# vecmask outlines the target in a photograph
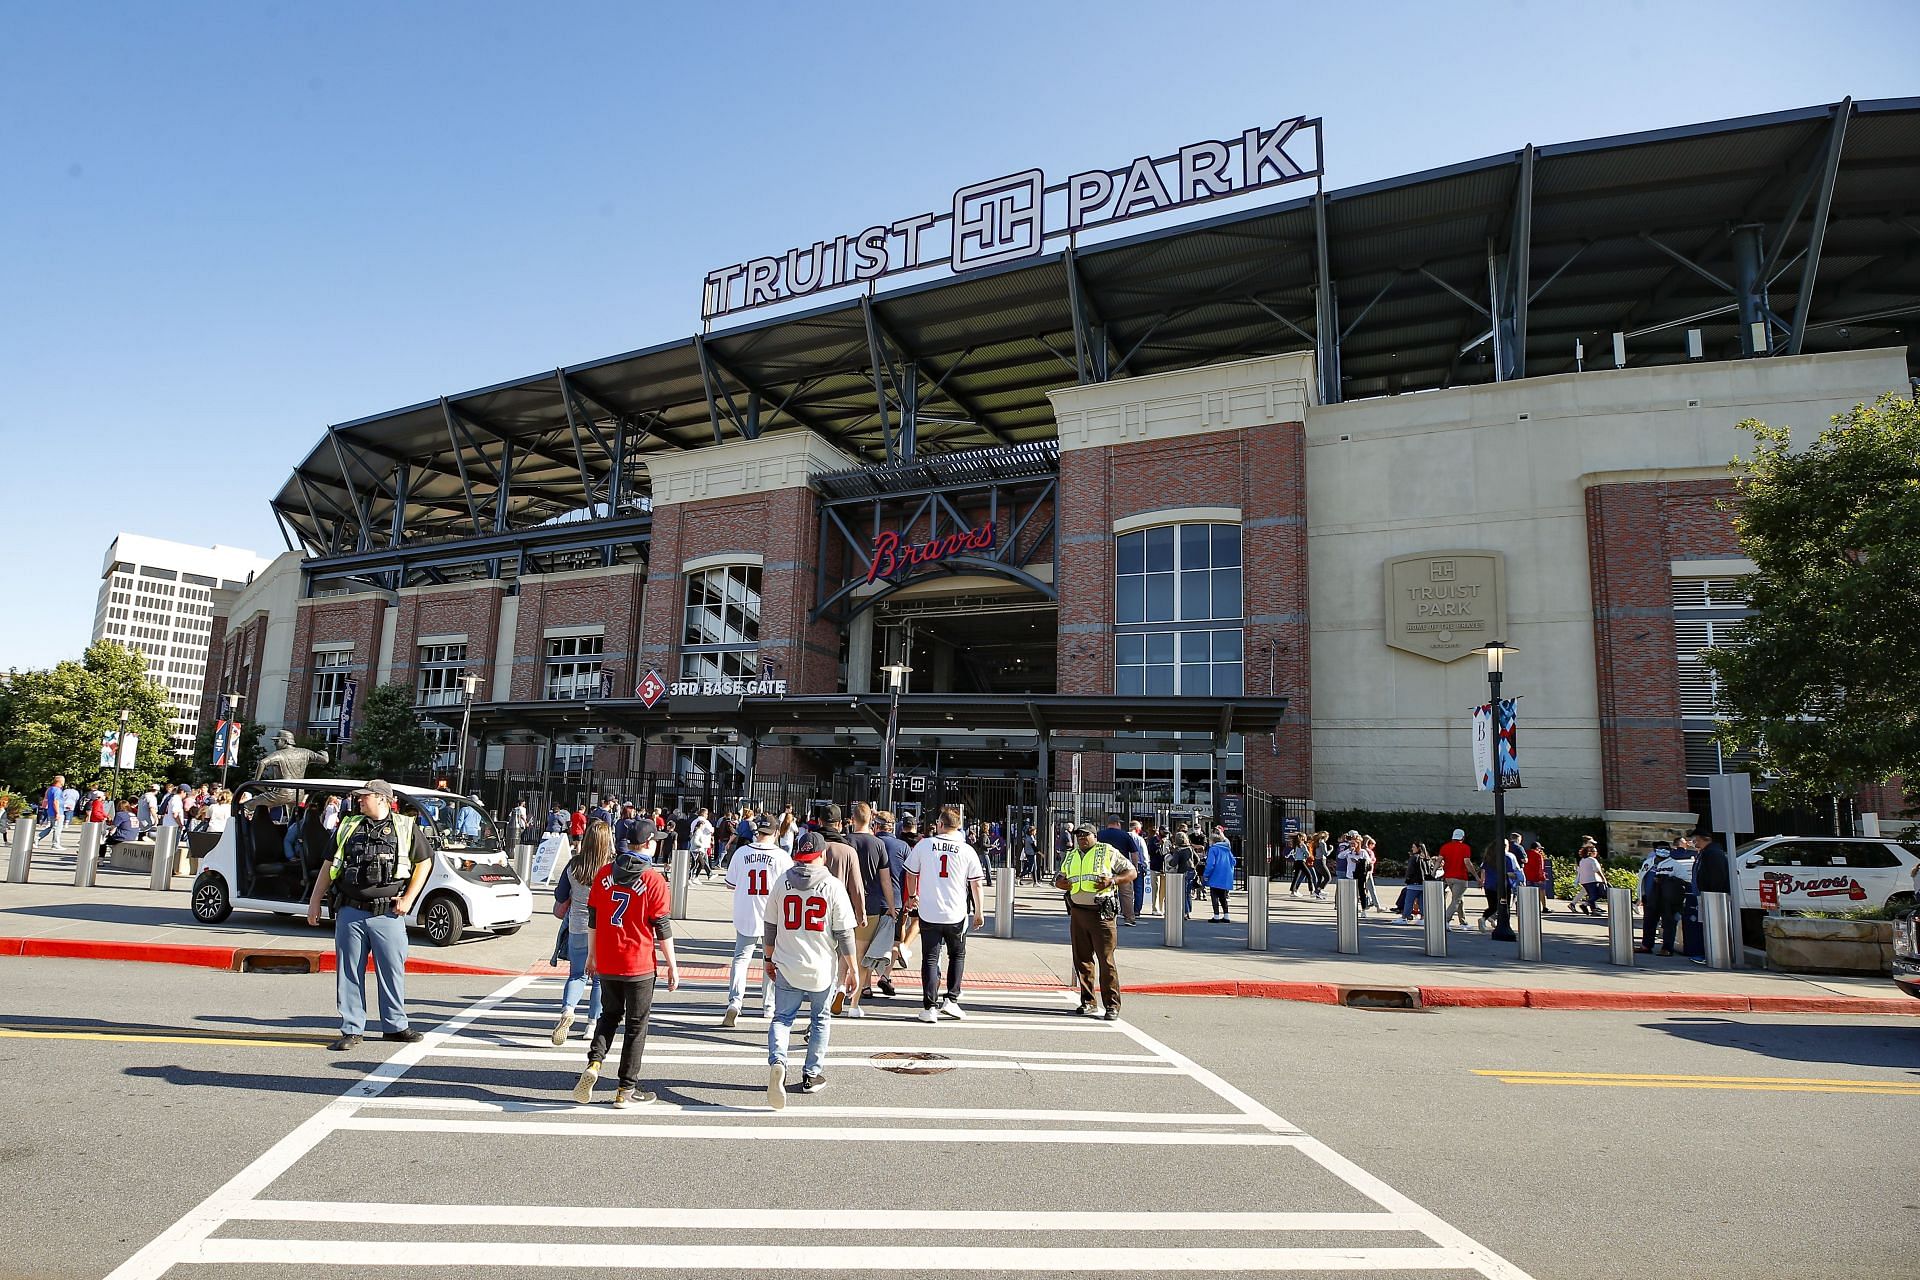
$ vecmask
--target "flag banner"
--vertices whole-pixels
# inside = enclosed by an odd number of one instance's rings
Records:
[[[1495,748],[1502,789],[1516,789],[1522,786],[1517,758],[1517,715],[1516,700],[1503,698],[1498,705],[1498,722]]]
[[[100,768],[115,768],[119,750],[120,733],[117,729],[103,732],[100,748]]]
[[[1489,704],[1482,704],[1474,709],[1472,716],[1472,759],[1477,788],[1482,791],[1491,791],[1493,787],[1493,772],[1494,760],[1493,741],[1494,731],[1492,714]]]
[[[118,748],[118,767],[123,770],[135,768],[140,735],[130,731],[119,735]]]
[[[228,723],[224,718],[216,722],[212,741],[214,750],[213,768],[227,768],[231,763],[228,757],[227,738]]]
[[[338,721],[340,740],[344,742],[351,738],[352,718],[357,698],[358,680],[348,679],[344,683]]]

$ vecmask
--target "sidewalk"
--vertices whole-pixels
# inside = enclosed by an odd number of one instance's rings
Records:
[[[1421,925],[1400,925],[1397,916],[1362,917],[1360,955],[1336,953],[1333,899],[1293,898],[1281,884],[1270,903],[1269,952],[1248,951],[1244,895],[1235,894],[1231,925],[1208,924],[1202,899],[1187,926],[1185,949],[1163,947],[1161,919],[1150,916],[1119,930],[1119,965],[1124,989],[1140,993],[1251,996],[1344,1004],[1350,988],[1416,993],[1420,1006],[1678,1009],[1920,1015],[1920,1005],[1883,977],[1804,976],[1749,969],[1713,972],[1682,957],[1638,956],[1630,969],[1608,963],[1606,921],[1556,910],[1543,921],[1543,961],[1518,962],[1513,943],[1497,944],[1475,930],[1450,932],[1447,958],[1425,957]],[[188,880],[177,877],[170,893],[153,893],[146,875],[101,868],[91,890],[72,887],[73,854],[42,851],[35,855],[34,884],[0,884],[0,956],[20,954],[177,961],[235,968],[235,953],[282,951],[320,953],[315,966],[331,968],[331,931],[294,918],[238,911],[220,926],[201,926],[188,914]],[[1065,913],[1057,891],[1022,885],[1015,908],[1015,939],[992,937],[992,890],[987,890],[988,927],[968,940],[969,985],[1053,987],[1072,983]],[[545,972],[557,925],[549,914],[551,895],[537,890],[533,922],[511,937],[483,937],[437,949],[415,935],[410,968],[422,972]],[[722,978],[732,942],[729,895],[718,878],[690,885],[688,918],[676,923],[676,944],[691,981]],[[1469,920],[1477,918],[1479,895],[1468,895]]]

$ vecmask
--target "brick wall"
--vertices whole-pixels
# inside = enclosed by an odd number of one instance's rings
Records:
[[[297,733],[306,732],[311,686],[313,646],[333,642],[350,641],[353,646],[349,667],[352,677],[360,682],[363,694],[370,690],[376,673],[383,617],[389,605],[384,596],[364,595],[340,599],[303,602],[298,610],[289,669],[287,701],[284,710],[285,723]],[[256,649],[255,673],[257,678],[260,660]]]
[[[1170,439],[1067,451],[1061,460],[1058,686],[1061,693],[1108,694],[1113,693],[1114,520],[1171,507],[1219,505],[1241,508],[1246,625],[1244,690],[1252,696],[1268,694],[1266,645],[1273,645],[1273,693],[1290,699],[1289,713],[1274,745],[1264,738],[1246,743],[1247,784],[1281,795],[1311,796],[1308,597],[1305,504],[1304,427],[1296,422]],[[1099,756],[1083,759],[1083,774],[1090,786],[1112,781],[1112,758]]]
[[[1671,599],[1673,559],[1690,557],[1735,557],[1742,554],[1728,513],[1719,506],[1735,492],[1731,480],[1595,484],[1586,492],[1605,808],[1612,810],[1680,812],[1688,808]]]
[[[397,602],[391,681],[415,686],[419,636],[466,635],[468,668],[490,678],[505,587],[503,583],[491,583],[456,591],[436,591],[402,594]],[[476,693],[476,700],[487,701],[499,695],[484,684]]]
[[[511,690],[494,693],[495,698],[511,697],[514,701],[538,701],[544,697],[546,630],[553,628],[599,625],[603,627],[602,670],[611,673],[616,694],[628,697],[637,678],[635,653],[644,587],[643,574],[637,569],[592,572],[581,575],[530,575],[520,579],[518,615],[513,650]],[[630,747],[603,747],[596,752],[594,768],[600,772],[628,772]],[[509,754],[510,767],[518,767],[521,760],[531,761],[533,749],[525,747]]]

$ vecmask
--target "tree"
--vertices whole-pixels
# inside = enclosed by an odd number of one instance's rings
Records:
[[[396,775],[428,766],[435,751],[434,738],[422,726],[413,708],[413,690],[405,683],[392,683],[373,688],[363,699],[361,723],[352,740],[352,749],[368,777]]]
[[[228,775],[230,782],[256,779],[260,763],[267,753],[260,724],[252,722],[243,722],[240,747],[237,758],[229,768]],[[204,724],[196,737],[193,759],[193,771],[196,777],[205,780],[218,778],[220,771],[214,762],[213,724]]]
[[[99,764],[102,735],[120,727],[119,710],[130,711],[127,728],[139,737],[136,766],[120,774],[120,795],[130,795],[165,780],[174,758],[170,742],[172,710],[163,687],[149,678],[144,654],[103,641],[90,646],[79,661],[65,661],[48,670],[10,671],[0,686],[0,776],[31,793],[44,786],[55,773],[64,774],[75,787],[112,779],[112,767]]]
[[[1752,611],[1737,645],[1707,652],[1703,659],[1721,681],[1719,738],[1725,748],[1754,752],[1760,767],[1779,776],[1775,789],[1787,798],[1807,800],[1845,793],[1901,775],[1920,780],[1920,634],[1912,617],[1920,592],[1920,405],[1888,394],[1834,418],[1809,449],[1790,453],[1790,430],[1750,420],[1741,424],[1757,443],[1740,483],[1734,526],[1756,569],[1749,581]]]

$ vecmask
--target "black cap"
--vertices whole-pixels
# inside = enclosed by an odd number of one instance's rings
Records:
[[[631,822],[626,840],[627,845],[642,845],[649,844],[657,837],[658,828],[651,818],[639,818]]]
[[[820,821],[827,824],[838,824],[842,822],[842,812],[837,803],[828,803],[819,812]]]

